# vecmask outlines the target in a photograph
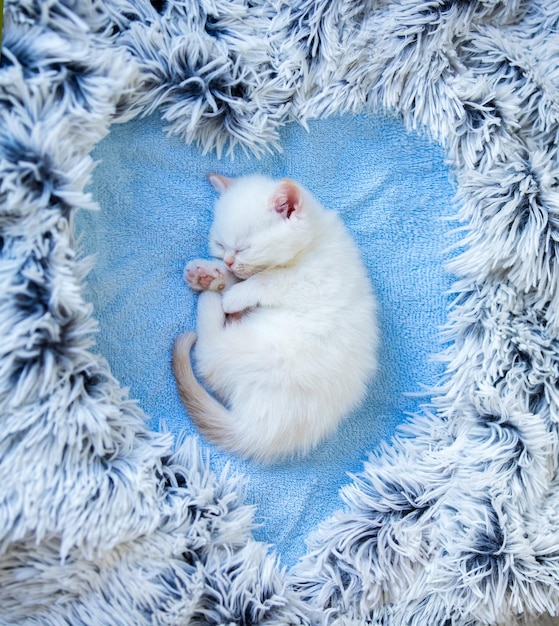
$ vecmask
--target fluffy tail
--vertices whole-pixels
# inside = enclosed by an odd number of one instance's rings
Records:
[[[187,410],[197,427],[207,439],[219,446],[234,452],[238,452],[234,445],[235,439],[230,425],[231,419],[229,411],[208,393],[195,377],[191,363],[190,355],[191,349],[196,340],[196,333],[188,332],[177,338],[173,350],[173,369],[179,392]]]

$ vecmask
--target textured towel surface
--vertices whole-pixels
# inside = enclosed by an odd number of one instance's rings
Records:
[[[234,459],[212,448],[212,458],[218,468],[226,462],[248,477],[247,501],[257,505],[256,520],[262,524],[255,535],[275,545],[288,565],[304,553],[304,540],[315,525],[341,507],[339,488],[348,481],[347,472],[359,472],[367,452],[392,435],[397,424],[418,407],[418,399],[404,396],[404,392],[417,392],[434,383],[441,368],[429,358],[441,349],[437,332],[445,320],[450,278],[443,272],[444,250],[450,245],[449,226],[443,219],[453,214],[453,191],[440,147],[404,129],[399,119],[370,114],[311,122],[310,133],[292,124],[281,135],[284,153],[249,159],[241,154],[233,160],[207,155],[165,136],[157,119],[138,120],[116,128],[92,153],[99,162],[90,188],[102,211],[79,214],[78,227],[83,251],[96,253],[96,264],[88,279],[90,297],[100,323],[98,347],[121,382],[129,388],[156,428],[162,419],[176,436],[183,431],[196,434],[176,393],[170,365],[170,348],[175,337],[183,330],[194,327],[196,299],[183,282],[181,270],[188,259],[207,256],[207,239],[215,193],[204,176],[214,170],[231,176],[259,170],[276,177],[291,176],[313,191],[325,206],[339,211],[360,247],[379,297],[382,338],[379,375],[372,381],[365,405],[343,424],[339,431],[307,458],[266,468]]]

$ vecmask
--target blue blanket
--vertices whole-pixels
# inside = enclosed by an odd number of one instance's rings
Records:
[[[441,149],[425,138],[407,132],[399,119],[370,113],[311,122],[308,134],[301,126],[287,126],[281,135],[282,154],[269,154],[257,160],[238,153],[234,160],[201,154],[199,150],[164,136],[161,123],[155,116],[116,127],[92,154],[98,163],[90,190],[100,206],[100,212],[80,212],[78,222],[82,249],[96,256],[96,264],[88,279],[88,298],[93,302],[100,329],[96,344],[116,375],[148,415],[152,428],[165,427],[176,436],[197,434],[178,397],[170,365],[170,349],[177,334],[195,326],[196,297],[182,281],[182,267],[191,258],[208,256],[207,239],[215,193],[205,178],[212,170],[234,176],[257,170],[276,177],[291,176],[312,191],[325,206],[338,210],[360,247],[380,302],[381,349],[379,374],[371,382],[366,401],[330,439],[306,458],[266,468],[236,459],[204,443],[217,470],[230,462],[232,470],[248,477],[247,502],[256,505],[257,537],[274,545],[288,566],[305,553],[305,540],[316,525],[342,506],[338,489],[348,481],[348,472],[359,472],[368,453],[393,436],[396,426],[417,409],[422,398],[409,396],[435,384],[442,367],[431,358],[441,350],[439,330],[445,320],[451,280],[442,267],[453,239],[447,219],[454,214],[452,187]]]

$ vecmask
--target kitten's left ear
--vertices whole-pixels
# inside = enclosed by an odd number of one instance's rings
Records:
[[[302,208],[302,196],[300,188],[293,180],[285,178],[281,180],[273,197],[273,206],[274,210],[288,220],[294,214],[298,214]]]
[[[233,179],[224,176],[216,173],[208,174],[208,179],[214,188],[219,194],[223,194],[230,187],[233,182]]]

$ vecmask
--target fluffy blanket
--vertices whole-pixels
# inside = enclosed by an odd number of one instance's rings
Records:
[[[557,162],[559,3],[546,1],[340,0],[209,0],[187,1],[97,0],[7,0],[0,83],[0,614],[5,624],[370,624],[465,625],[517,623],[559,607],[558,336],[559,166]],[[212,194],[202,189],[204,168],[225,169],[211,155],[243,151],[263,157],[250,168],[299,176],[343,216],[362,248],[383,305],[384,369],[363,410],[305,464],[257,470],[211,450],[211,462],[193,437],[176,442],[155,423],[164,418],[174,433],[190,428],[169,385],[168,362],[173,335],[193,322],[194,299],[180,284],[180,265],[203,250]],[[425,140],[404,133],[396,120],[361,111],[396,112],[410,130],[420,129],[441,144],[457,188],[456,202],[462,227],[449,268],[455,278],[438,365],[423,362],[436,343],[434,328],[445,304],[440,217],[450,215],[448,185],[440,151]],[[255,515],[304,519],[302,535],[323,519],[308,539],[308,551],[288,570],[268,547],[278,530],[269,525],[254,532],[255,511],[246,501],[258,504]],[[408,186],[417,201],[401,206],[402,196],[381,193],[389,174],[420,155],[416,167],[389,187]],[[382,403],[423,382],[429,384],[426,406],[393,402],[383,419]],[[293,540],[295,525],[276,543],[290,566],[304,550]],[[409,352],[421,355],[418,368],[397,340],[411,326],[429,327],[424,336],[412,332]],[[310,123],[310,136],[285,123],[351,112],[354,116]],[[375,259],[392,255],[393,276],[406,276],[399,292]],[[402,408],[416,413],[386,445],[377,442],[392,431]],[[351,177],[343,171],[344,191],[331,179],[344,159],[361,168]],[[432,253],[433,290],[420,290],[430,279],[413,272]],[[86,293],[83,249],[99,255]],[[151,135],[161,134],[156,111],[173,137],[159,153]],[[355,472],[340,494],[344,504],[333,512],[341,471]],[[407,159],[372,157],[399,144]],[[151,165],[160,173],[138,189],[139,173]],[[224,161],[229,173],[246,170],[249,160]],[[281,147],[299,159],[265,156],[270,147]],[[101,320],[100,355],[93,344],[97,316]],[[95,158],[103,159],[89,192],[96,144]],[[416,312],[418,298],[435,295],[435,300]],[[90,215],[77,210],[94,208],[98,200],[104,212]],[[296,501],[303,484],[310,507]],[[142,405],[129,400],[125,383]],[[194,169],[182,180],[181,165]],[[403,377],[388,385],[396,369]]]

